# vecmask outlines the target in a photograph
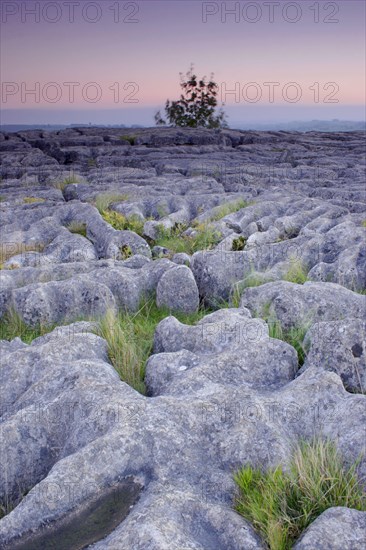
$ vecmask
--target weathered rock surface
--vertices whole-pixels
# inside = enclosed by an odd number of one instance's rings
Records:
[[[241,300],[241,305],[248,308],[260,316],[272,316],[280,321],[282,326],[286,329],[294,326],[309,325],[319,321],[333,321],[342,319],[363,318],[366,310],[366,296],[355,293],[339,285],[331,283],[320,283],[306,282],[302,285],[283,281],[266,284],[245,290]]]
[[[187,266],[181,265],[165,272],[159,280],[156,291],[156,302],[159,307],[166,307],[172,311],[181,311],[185,313],[192,313],[198,310],[199,304],[199,294],[197,286],[191,270]]]
[[[158,327],[155,334],[155,351],[160,353],[151,357],[146,366],[146,381],[148,389],[152,395],[164,394],[179,395],[185,390],[204,384],[208,381],[229,384],[233,386],[242,384],[258,388],[275,388],[284,385],[293,379],[298,367],[296,351],[286,343],[269,338],[267,325],[263,321],[250,318],[249,311],[230,309],[216,312],[206,317],[193,327],[181,324],[173,317],[166,318]]]
[[[3,407],[1,428],[3,465],[1,488],[7,495],[30,490],[17,507],[0,522],[0,542],[4,548],[10,547],[17,537],[63,517],[122,479],[131,477],[143,487],[139,500],[121,526],[102,542],[107,547],[128,548],[133,539],[137,549],[181,547],[193,538],[193,547],[205,547],[206,537],[212,548],[262,548],[261,543],[249,526],[229,508],[234,490],[231,471],[243,463],[248,462],[265,467],[288,461],[291,446],[298,438],[311,437],[315,432],[337,439],[337,444],[348,461],[355,460],[364,445],[365,396],[348,394],[336,374],[310,369],[289,384],[264,392],[245,380],[245,375],[235,382],[230,368],[224,368],[223,361],[215,368],[217,356],[196,353],[196,365],[191,369],[171,371],[170,381],[162,368],[159,396],[152,399],[141,396],[121,381],[108,361],[104,341],[88,331],[88,325],[79,324],[70,326],[34,341],[30,346],[9,346],[3,355],[1,382]],[[281,342],[270,351],[274,362],[284,361],[283,352],[288,354],[288,365],[293,361],[293,349]],[[211,349],[232,349],[232,344],[215,343],[209,316],[206,320],[212,342]],[[258,342],[248,341],[245,346],[254,358]],[[225,313],[226,317],[241,315],[235,311]],[[209,370],[206,358],[214,359]],[[223,519],[229,526],[223,531]],[[152,357],[151,361],[159,359],[159,354]],[[194,367],[196,382],[191,376]],[[70,500],[70,483],[73,490]],[[243,319],[251,320],[245,313]]]
[[[309,526],[301,538],[294,546],[294,550],[311,550],[315,549],[324,550],[361,550],[364,546],[366,534],[366,512],[340,507],[335,507],[327,510]]]
[[[310,367],[327,370],[338,373],[343,382],[345,387],[348,391],[366,393],[366,347],[365,342],[366,328],[365,319],[360,319],[348,319],[340,321],[323,322],[319,322],[313,325],[307,333],[305,339],[304,346],[307,353],[304,365],[300,371],[300,373]]]
[[[63,325],[27,345],[18,338],[1,342],[0,502],[12,501],[16,507],[0,520],[0,548],[9,549],[49,544],[36,537],[50,535],[70,517],[83,524],[82,514],[116,487],[132,486],[138,495],[120,523],[93,540],[92,548],[113,550],[264,549],[264,545],[250,524],[233,511],[234,485],[231,473],[246,463],[263,468],[289,463],[294,443],[317,436],[334,440],[347,465],[357,459],[364,448],[366,366],[364,332],[366,274],[364,156],[362,132],[336,133],[247,132],[232,130],[150,129],[83,128],[73,128],[57,132],[33,131],[0,134],[1,196],[0,318],[14,311],[29,325]],[[110,309],[136,311],[146,296],[172,311],[156,328],[153,353],[146,364],[147,397],[122,382],[109,361],[106,342],[95,334],[95,321]],[[334,507],[321,515],[294,546],[300,550],[364,547],[365,513]],[[280,322],[284,331],[301,326],[307,330],[304,341],[305,359],[301,369],[294,347],[270,336],[270,320]],[[154,242],[162,232],[178,234],[192,242],[203,229],[210,238],[187,253]],[[125,216],[127,229],[117,230],[104,220],[95,205],[103,199],[111,211]],[[193,313],[203,304],[215,310],[192,327],[178,322],[173,312]],[[358,467],[360,477],[366,474],[365,456]],[[299,276],[309,279],[304,285],[289,282]]]
[[[230,297],[232,286],[254,272],[268,280],[282,280],[294,259],[302,264],[311,280],[333,282],[358,291],[365,288],[366,257],[364,219],[365,191],[363,183],[362,133],[328,134],[291,134],[271,132],[243,132],[231,130],[213,132],[184,129],[134,130],[134,146],[124,137],[123,130],[82,128],[51,133],[38,131],[3,134],[0,149],[2,180],[2,212],[3,228],[0,245],[15,253],[3,265],[7,268],[28,266],[44,268],[51,265],[108,259],[125,260],[130,254],[151,257],[151,250],[146,240],[132,231],[117,231],[103,220],[93,203],[99,195],[111,195],[112,208],[127,217],[134,216],[144,223],[145,238],[155,238],[160,226],[169,229],[180,225],[206,222],[220,214],[220,205],[244,198],[249,205],[212,223],[223,239],[213,251],[198,252],[193,258],[192,267],[201,298],[212,307]],[[240,237],[246,239],[244,251],[233,252],[234,242]],[[80,224],[85,227],[86,237],[67,233]],[[16,255],[17,245],[33,248]],[[187,265],[187,258],[176,260]]]

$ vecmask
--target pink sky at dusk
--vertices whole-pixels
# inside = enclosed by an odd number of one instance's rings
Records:
[[[122,2],[105,0],[97,2],[75,1],[73,21],[70,1],[2,1],[1,68],[2,91],[1,98],[6,122],[20,122],[24,113],[35,110],[39,119],[41,110],[51,124],[62,111],[75,112],[75,120],[84,109],[98,120],[104,110],[135,113],[137,121],[146,112],[146,123],[151,123],[151,112],[164,105],[166,98],[175,99],[179,93],[179,71],[185,72],[193,61],[199,76],[213,71],[229,113],[237,118],[251,112],[259,115],[260,106],[267,112],[281,106],[279,117],[285,108],[290,119],[296,119],[305,108],[308,118],[348,117],[364,119],[365,77],[365,6],[363,1],[313,2],[246,2],[150,1]],[[269,82],[275,83],[271,102]],[[236,88],[236,93],[225,95],[225,91]],[[73,81],[73,102],[69,83]],[[225,6],[236,13],[225,13]],[[36,94],[26,93],[35,88]],[[35,9],[36,15],[26,12]]]

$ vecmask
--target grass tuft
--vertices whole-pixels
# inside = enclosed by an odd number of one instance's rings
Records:
[[[305,360],[306,354],[304,347],[304,342],[305,336],[310,327],[310,323],[292,327],[286,330],[283,329],[279,320],[275,319],[268,319],[267,322],[269,329],[269,336],[272,338],[278,339],[286,342],[294,347],[298,355],[299,366],[303,365]]]
[[[5,494],[0,501],[0,520],[11,512],[16,506],[16,504],[10,498],[7,494]]]
[[[0,500],[0,520],[7,515],[16,508],[21,501],[29,492],[31,488],[24,489],[18,484],[15,494],[9,495],[6,491],[2,496]]]
[[[243,251],[245,247],[247,240],[244,236],[240,236],[238,237],[233,239],[232,244],[232,251]]]
[[[154,245],[161,246],[170,250],[174,253],[186,253],[191,255],[198,251],[206,250],[210,250],[220,242],[221,238],[221,233],[214,228],[207,224],[202,223],[195,226],[194,231],[191,236],[183,234],[187,228],[181,224],[170,230],[166,229],[162,226],[161,227],[159,237],[154,241]]]
[[[135,145],[137,136],[133,135],[121,135],[119,140],[126,141],[132,146]]]
[[[307,321],[284,330],[280,321],[272,311],[271,313],[271,301],[263,305],[261,313],[255,312],[252,316],[262,318],[268,325],[270,338],[278,339],[286,342],[296,349],[298,356],[299,366],[303,366],[306,356],[306,352],[304,346],[304,340],[307,332],[311,325],[311,320]]]
[[[145,369],[145,364],[152,351],[154,333],[158,323],[171,314],[167,308],[158,308],[154,299],[150,299],[143,302],[137,312],[133,313],[125,311],[121,311],[117,314],[110,310],[98,323],[97,334],[107,341],[110,360],[122,379],[141,393],[145,393],[144,379]],[[38,325],[30,328],[15,311],[9,311],[0,319],[0,340],[12,340],[19,336],[24,342],[29,344],[35,339],[54,330],[57,326],[48,326]],[[175,316],[180,322],[190,325],[194,324],[213,311],[202,309],[195,313],[187,314],[175,312]]]
[[[103,211],[104,212],[109,209],[111,204],[115,202],[122,202],[128,199],[128,195],[124,194],[102,193],[95,196],[95,205],[99,212],[103,215]]]
[[[210,221],[219,221],[224,217],[228,215],[236,212],[250,205],[251,204],[243,199],[238,199],[238,200],[224,204],[216,208],[214,213],[210,217]]]
[[[71,184],[75,184],[79,183],[79,179],[76,177],[74,173],[71,173],[70,176],[66,177],[62,182],[57,182],[53,184],[54,187],[62,191],[66,188],[66,186]]]
[[[134,313],[124,311],[117,314],[110,310],[99,323],[98,334],[107,341],[109,357],[120,378],[141,393],[145,394],[144,376],[146,362],[152,351],[154,334],[157,324],[170,314],[169,310],[157,307],[154,299],[150,299],[142,303],[138,311]],[[177,319],[186,324],[194,324],[207,314],[208,310],[200,310],[195,314],[174,314]]]
[[[122,260],[126,260],[132,256],[133,254],[133,252],[130,246],[125,244],[121,247],[120,248],[120,252],[122,256]]]
[[[286,273],[283,276],[283,280],[294,283],[300,284],[304,284],[307,280],[307,271],[302,261],[298,259],[292,259],[290,262],[290,266]]]
[[[237,282],[233,284],[230,300],[234,307],[239,307],[240,305],[241,297],[245,289],[260,286],[269,282],[270,282],[270,279],[266,278],[265,273],[259,272],[254,271],[256,270],[252,270],[243,280]]]
[[[56,327],[52,326],[50,327],[39,325],[32,327],[28,326],[14,310],[9,310],[0,320],[0,340],[12,340],[18,336],[23,342],[30,344],[33,340],[50,332]]]
[[[66,227],[70,233],[77,234],[82,235],[80,236],[86,237],[87,233],[87,228],[86,223],[73,221],[68,225]]]
[[[300,535],[321,513],[333,506],[342,506],[365,511],[366,502],[364,493],[357,475],[357,469],[360,459],[351,466],[345,466],[333,442],[314,439],[310,442],[303,442],[295,449],[288,473],[280,467],[263,472],[248,465],[239,470],[233,477],[240,491],[235,504],[236,510],[253,524],[271,550],[289,550]]]
[[[72,174],[64,179],[63,183],[66,185],[79,183],[79,180],[77,176],[73,173]]]
[[[95,200],[95,205],[98,210],[105,221],[111,225],[115,230],[127,230],[132,231],[142,236],[143,232],[144,222],[138,216],[134,215],[127,217],[120,213],[110,209],[111,204],[115,202],[121,202],[129,199],[127,194],[115,194],[105,193],[97,196]]]
[[[126,220],[125,216],[115,211],[105,210],[101,212],[103,219],[115,229],[118,230],[124,230],[126,226]]]
[[[101,212],[101,214],[104,220],[111,225],[114,229],[119,230],[127,230],[132,231],[136,233],[141,236],[143,234],[144,222],[137,217],[133,216],[127,218],[123,215],[115,211],[111,210],[105,210]]]

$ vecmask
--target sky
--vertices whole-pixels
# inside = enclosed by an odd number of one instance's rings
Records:
[[[95,2],[83,0],[34,1],[1,0],[1,124],[41,124],[49,123],[136,124],[153,125],[153,116],[157,109],[163,109],[166,99],[177,99],[180,93],[179,72],[185,73],[193,62],[197,76],[209,76],[212,71],[219,88],[219,101],[224,104],[231,124],[246,122],[284,122],[294,120],[330,119],[365,120],[365,3],[361,1],[264,1],[218,2],[155,0],[135,1],[101,0]]]

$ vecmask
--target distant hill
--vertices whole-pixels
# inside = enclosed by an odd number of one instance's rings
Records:
[[[68,126],[62,125],[45,125],[41,124],[37,125],[17,124],[6,124],[4,125],[0,125],[0,131],[5,132],[16,132],[26,130],[40,130],[55,131],[63,129]]]
[[[261,123],[241,123],[233,124],[232,127],[243,130],[275,130],[308,132],[308,131],[331,132],[358,131],[358,130],[363,131],[366,129],[366,125],[365,121],[350,121],[334,119],[330,121],[324,120],[300,121],[295,121],[284,123],[271,123],[267,124]]]
[[[230,128],[242,130],[252,130],[295,131],[306,132],[310,131],[329,132],[360,131],[366,131],[366,121],[351,121],[334,119],[330,121],[325,120],[295,121],[283,123],[245,123],[238,121],[231,123]],[[16,132],[26,130],[36,130],[55,131],[74,127],[82,128],[86,127],[109,128],[144,128],[145,126],[136,124],[127,126],[123,124],[107,125],[72,124],[68,125],[46,124],[31,125],[21,124],[7,124],[5,125],[0,125],[0,131],[5,132]]]
[[[124,128],[127,126],[122,124],[118,125],[95,125],[83,124],[78,124],[63,125],[57,124],[39,124],[35,125],[19,124],[10,124],[0,125],[0,131],[7,132],[15,132],[27,130],[36,130],[55,131],[64,129],[78,127],[78,128],[87,127],[97,127],[104,128],[102,127]],[[134,125],[130,127],[142,127],[138,125]]]

